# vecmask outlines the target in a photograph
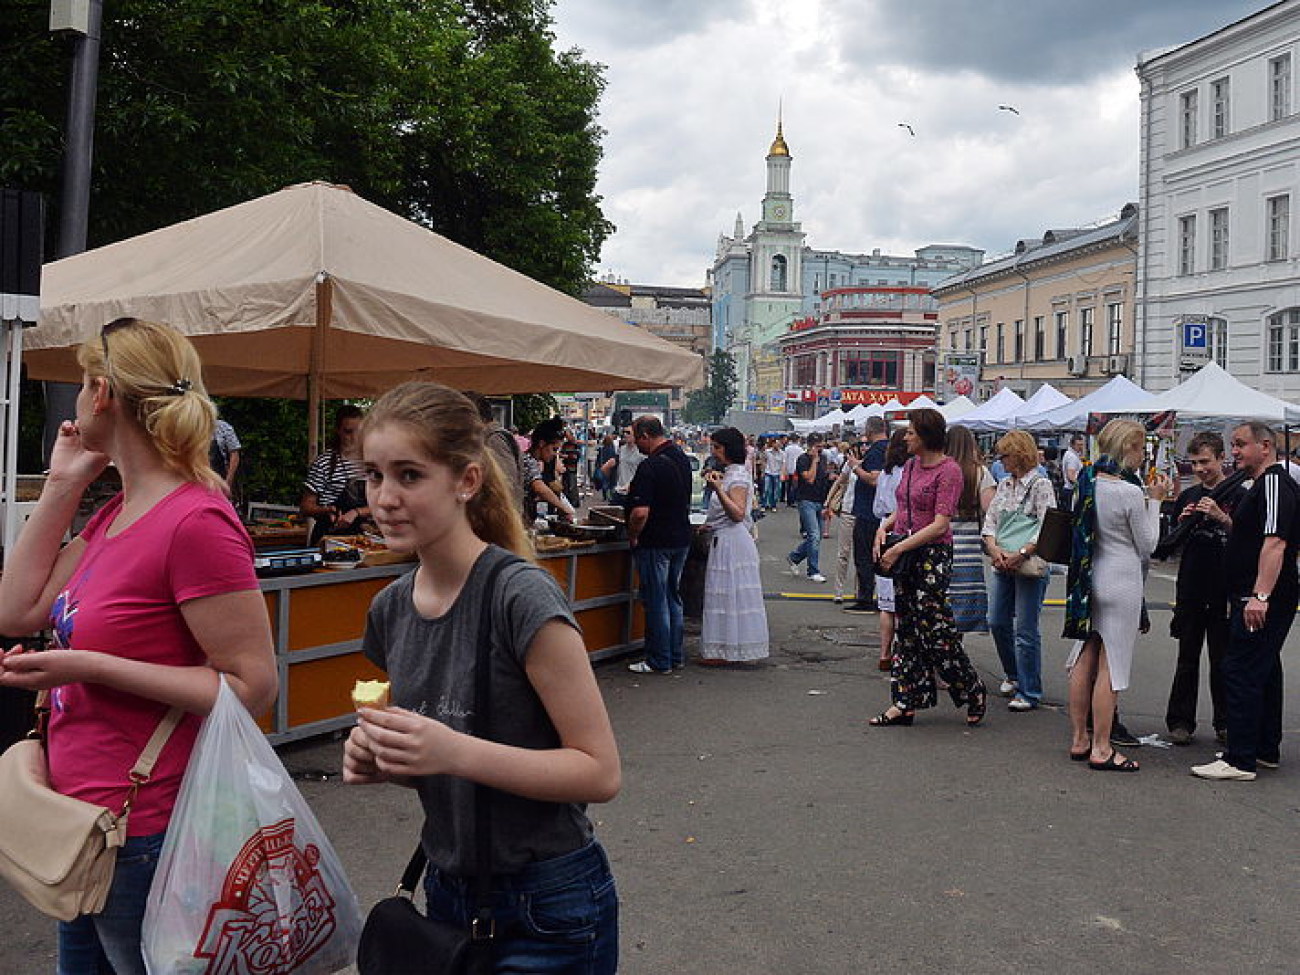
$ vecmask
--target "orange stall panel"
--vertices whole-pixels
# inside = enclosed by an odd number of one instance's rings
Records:
[[[615,595],[625,591],[629,575],[630,552],[625,551],[614,551],[578,556],[574,599],[583,600]]]
[[[286,649],[293,651],[339,643],[361,638],[367,611],[374,596],[391,582],[391,577],[347,582],[316,587],[293,589],[290,596],[290,624]]]
[[[351,700],[351,690],[356,680],[383,680],[385,675],[358,652],[288,665],[287,687],[280,690],[288,695],[288,727],[292,728],[349,714],[354,710]]]

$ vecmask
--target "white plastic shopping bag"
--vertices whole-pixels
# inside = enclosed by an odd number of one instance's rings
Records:
[[[362,924],[360,909],[337,856],[307,804],[260,729],[222,677],[217,703],[205,720],[186,771],[152,886],[144,919],[143,950],[149,975],[330,975],[352,964]]]

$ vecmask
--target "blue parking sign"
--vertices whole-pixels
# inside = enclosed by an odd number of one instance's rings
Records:
[[[1208,323],[1204,320],[1184,320],[1183,325],[1183,348],[1188,350],[1192,349],[1203,350],[1208,349]]]

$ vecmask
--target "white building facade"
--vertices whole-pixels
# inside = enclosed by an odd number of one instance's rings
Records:
[[[1300,70],[1300,0],[1287,0],[1180,47],[1141,56],[1136,69],[1141,85],[1139,248],[1136,285],[1137,331],[1133,379],[1153,392],[1171,387],[1211,358],[1249,385],[1287,400],[1300,401],[1300,243],[1295,216],[1300,205],[1300,117],[1296,83]]]

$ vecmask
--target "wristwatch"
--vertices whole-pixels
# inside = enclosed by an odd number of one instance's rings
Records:
[[[1270,593],[1259,593],[1257,592],[1252,594],[1252,598],[1263,603],[1267,603],[1271,595]]]
[[[1022,557],[1027,558],[1029,557],[1028,546],[1024,546],[1019,549],[1018,554]]]

